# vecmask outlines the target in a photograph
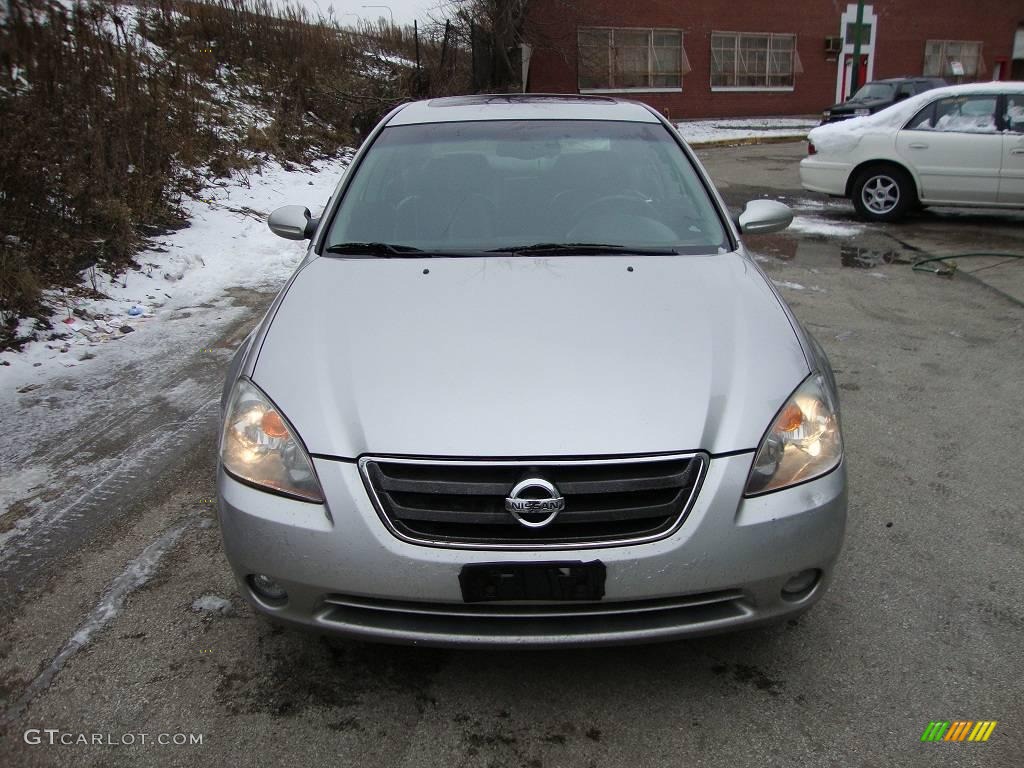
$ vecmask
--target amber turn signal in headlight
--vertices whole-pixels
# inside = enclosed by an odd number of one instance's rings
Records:
[[[812,374],[796,390],[776,416],[761,442],[755,457],[744,494],[750,496],[777,490],[821,476],[833,470],[842,460],[843,446],[836,405],[820,374]]]
[[[235,385],[226,412],[220,448],[221,462],[228,473],[245,482],[306,501],[323,503],[323,495],[310,458],[294,431],[267,396],[248,380],[241,377]]]

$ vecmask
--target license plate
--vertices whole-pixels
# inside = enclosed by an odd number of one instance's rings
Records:
[[[475,564],[463,566],[459,576],[464,602],[515,601],[594,601],[602,599],[605,593],[606,566],[600,561],[596,560],[590,562],[572,561],[564,562]]]

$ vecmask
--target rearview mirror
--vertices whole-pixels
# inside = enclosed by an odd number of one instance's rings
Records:
[[[739,216],[736,222],[741,234],[763,234],[781,231],[788,227],[793,219],[793,212],[788,206],[778,201],[761,199],[748,202],[743,211]]]
[[[268,219],[268,227],[279,237],[292,240],[302,240],[312,238],[320,219],[313,219],[308,208],[296,205],[290,205],[273,210]]]

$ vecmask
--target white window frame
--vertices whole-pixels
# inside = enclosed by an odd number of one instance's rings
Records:
[[[710,39],[711,53],[709,78],[710,90],[714,92],[795,92],[796,77],[799,72],[797,46],[799,37],[794,33],[742,32],[712,30]],[[732,86],[714,85],[714,62],[715,36],[730,36],[734,38],[735,60],[738,64],[740,52],[740,42],[743,37],[767,37],[769,42],[767,51],[765,69],[765,86]],[[794,84],[787,86],[775,86],[767,85],[771,77],[772,41],[777,38],[788,38],[792,40],[791,57],[791,74]],[[734,71],[733,75],[738,77],[738,72]]]
[[[679,93],[683,91],[683,79],[688,70],[683,30],[676,28],[582,26],[577,28],[577,91],[582,94],[631,93]],[[580,88],[579,58],[579,36],[581,32],[592,32],[610,32],[608,55],[608,69],[610,77],[614,76],[615,68],[612,58],[615,47],[614,38],[615,31],[630,32],[646,32],[648,36],[648,78],[655,76],[653,53],[654,46],[653,41],[654,33],[667,33],[678,34],[680,46],[679,76],[680,86],[657,86],[592,88]]]

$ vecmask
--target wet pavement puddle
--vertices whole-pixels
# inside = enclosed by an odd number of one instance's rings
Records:
[[[837,265],[848,268],[868,270],[891,264],[910,265],[913,261],[903,248],[874,247],[846,241],[837,242],[835,238],[795,238],[785,235],[764,235],[749,239],[748,247],[755,257],[765,257],[810,268],[815,267],[833,267]]]

